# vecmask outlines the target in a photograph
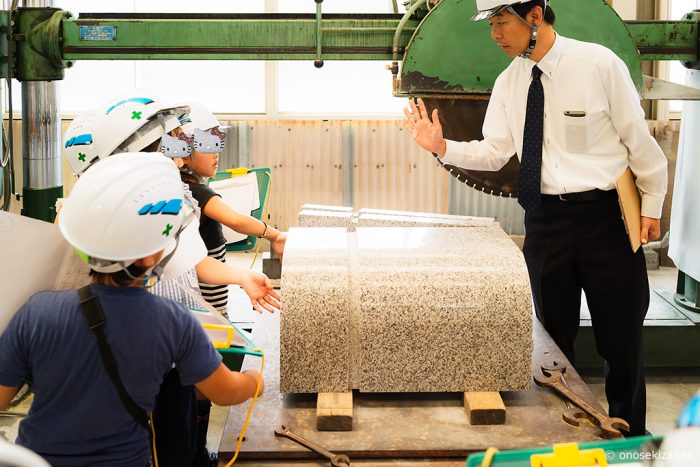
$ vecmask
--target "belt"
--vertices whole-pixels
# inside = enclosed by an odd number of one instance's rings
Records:
[[[615,189],[606,191],[598,189],[594,189],[588,191],[571,193],[567,193],[556,195],[541,194],[543,200],[549,200],[571,202],[585,202],[608,198],[617,197],[617,192]]]

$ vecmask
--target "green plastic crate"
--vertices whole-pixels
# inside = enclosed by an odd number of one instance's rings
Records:
[[[249,214],[258,220],[262,220],[264,209],[268,194],[268,190],[270,182],[270,168],[249,168],[246,173],[255,173],[257,178],[258,187],[259,193],[260,207]],[[251,250],[256,247],[258,238],[255,236],[248,236],[247,238],[236,242],[227,244],[226,251],[246,251]],[[217,172],[215,176],[212,180],[215,181],[223,180],[237,176],[236,172],[240,169],[232,169],[232,171],[223,171]]]
[[[257,350],[253,342],[247,337],[245,333],[241,332],[240,328],[234,324],[229,322],[228,324],[234,329],[234,335],[240,336],[245,343],[245,346],[231,346],[227,348],[215,348],[222,356],[222,361],[231,371],[240,371],[244,357],[250,355],[260,357],[262,356],[262,352]],[[206,310],[191,309],[190,311],[194,313],[202,313]],[[249,326],[252,323],[241,323]],[[247,333],[253,329],[246,329]]]
[[[580,451],[600,448],[605,451],[605,457],[608,465],[638,463],[637,457],[646,443],[658,446],[662,439],[661,437],[643,436],[624,439],[583,443],[577,445]],[[534,454],[553,453],[553,446],[545,447],[520,450],[502,451],[497,452],[490,463],[490,467],[531,467],[530,457]],[[481,467],[486,453],[482,452],[469,455],[466,462],[466,467]],[[573,462],[572,466],[580,465]]]
[[[246,355],[250,355],[260,357],[262,356],[262,352],[254,350],[256,347],[233,323],[232,326],[238,334],[240,336],[247,342],[248,346],[246,347],[238,347],[232,346],[228,348],[218,348],[217,350],[222,356],[222,361],[231,371],[240,371],[242,366],[243,360]]]

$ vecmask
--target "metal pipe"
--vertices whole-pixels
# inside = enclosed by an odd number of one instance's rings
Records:
[[[323,0],[316,0],[316,59],[314,62],[314,66],[317,68],[321,68],[324,63],[322,59],[322,4]]]
[[[8,128],[7,132],[8,138],[9,166],[10,180],[10,188],[11,196],[16,196],[18,202],[20,198],[18,193],[16,193],[15,181],[14,158],[13,115],[13,95],[12,91],[13,69],[14,60],[13,53],[13,47],[10,45],[13,40],[14,19],[11,18],[8,32],[8,77],[7,81],[8,91]],[[16,9],[16,0],[12,4],[11,17],[12,18]]]
[[[425,0],[419,0],[410,7],[401,19],[395,31],[392,47],[392,64],[386,67],[392,72],[392,91],[395,96],[398,91],[398,73],[399,69],[398,65],[399,41],[400,36],[406,23],[417,9],[427,1]]]
[[[60,114],[57,82],[22,82],[22,142],[24,194],[23,215],[52,222],[55,215],[55,200],[62,195],[61,132]],[[23,0],[24,7],[53,7],[53,0]]]
[[[57,90],[55,82],[22,82],[22,126],[24,177],[24,189],[44,189],[60,186],[62,182],[60,142],[60,125]]]
[[[412,5],[410,9],[406,12],[400,21],[396,29],[394,36],[392,47],[392,60],[397,63],[398,60],[398,55],[399,49],[398,45],[400,36],[405,24],[410,18],[416,10],[426,2],[426,0],[419,0]]]

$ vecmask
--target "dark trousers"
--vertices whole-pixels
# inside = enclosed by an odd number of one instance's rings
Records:
[[[197,447],[197,402],[193,386],[183,386],[180,382],[178,373],[176,369],[172,369],[165,377],[161,385],[153,415],[157,454],[159,465],[170,467],[189,467],[192,463]]]
[[[153,415],[154,428],[159,465],[165,467],[206,467],[212,465],[206,446],[207,435],[211,402],[207,400],[197,400],[194,386],[182,386],[176,369],[172,369],[166,375],[161,385]]]
[[[605,387],[610,416],[624,418],[631,426],[631,435],[643,435],[645,431],[646,399],[643,358],[642,327],[649,303],[649,289],[644,256],[641,247],[636,253],[632,252],[625,230],[616,196],[613,191],[609,196],[592,201],[563,201],[553,197],[543,197],[542,207],[525,215],[526,236],[523,250],[529,273],[535,308],[537,317],[571,363],[575,364],[574,343],[579,329],[581,290],[585,293],[591,316],[597,351],[605,361]]]

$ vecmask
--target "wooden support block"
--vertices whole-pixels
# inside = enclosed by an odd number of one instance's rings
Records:
[[[318,393],[316,418],[318,431],[352,431],[353,419],[353,408],[352,391],[341,393]]]
[[[470,421],[471,425],[494,425],[505,424],[506,418],[506,411],[505,406],[498,392],[464,392],[464,406]]]

